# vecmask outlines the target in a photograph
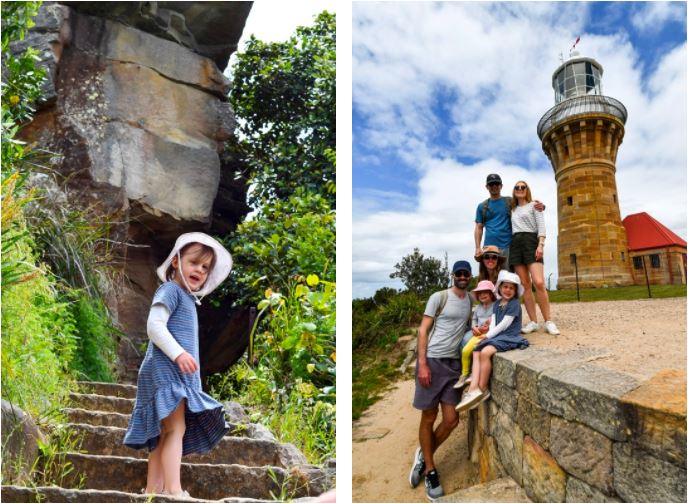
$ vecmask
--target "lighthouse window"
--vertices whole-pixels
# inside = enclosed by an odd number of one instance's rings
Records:
[[[573,203],[573,199],[572,196],[568,196],[567,198],[567,202],[570,207]]]
[[[653,268],[659,268],[660,266],[660,258],[659,254],[653,254],[651,255],[650,256],[651,260],[651,264]]]
[[[625,254],[622,250],[622,252],[620,252],[621,257],[621,261],[624,262],[625,260]]]
[[[613,194],[613,199],[615,203],[617,202],[617,198],[616,194]]]

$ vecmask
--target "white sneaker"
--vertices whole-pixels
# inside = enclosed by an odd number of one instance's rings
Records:
[[[549,335],[558,335],[561,333],[560,332],[555,324],[551,320],[545,322],[545,329]]]
[[[526,334],[528,334],[538,330],[540,328],[538,323],[533,321],[530,321],[529,323],[522,327],[521,332],[521,333]]]
[[[483,395],[483,393],[480,389],[474,390],[476,391],[466,393],[460,403],[456,407],[456,411],[459,412],[469,409],[475,404],[479,402]]]
[[[471,380],[470,375],[469,376],[463,375],[461,375],[458,381],[454,386],[455,389],[463,389],[466,385],[470,384]]]

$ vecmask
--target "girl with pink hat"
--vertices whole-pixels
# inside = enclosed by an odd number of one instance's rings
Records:
[[[462,373],[457,383],[453,388],[461,389],[472,381],[469,375],[470,370],[471,356],[476,345],[485,338],[485,334],[488,332],[493,312],[493,303],[495,299],[494,291],[494,284],[488,280],[481,280],[471,292],[473,298],[478,300],[479,304],[474,309],[472,317],[471,331],[467,332],[464,338],[465,344],[462,350]]]

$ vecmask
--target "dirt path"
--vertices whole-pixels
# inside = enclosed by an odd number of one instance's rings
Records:
[[[542,332],[527,336],[533,346],[565,349],[582,347],[597,348],[610,354],[607,358],[596,360],[595,364],[622,371],[645,380],[660,370],[670,368],[686,369],[686,298],[582,303],[558,303],[552,305],[552,316],[563,334],[555,338]],[[411,405],[414,383],[410,380],[400,382],[380,401],[372,406],[353,426],[353,501],[357,503],[384,501],[407,503],[426,501],[423,486],[411,490],[408,483],[408,473],[417,442],[417,433],[419,414]],[[466,415],[462,413],[460,425],[436,454],[436,464],[440,470],[442,484],[447,494],[468,486],[477,478],[477,468],[467,462],[466,431]],[[645,342],[645,350],[641,350],[640,342]]]

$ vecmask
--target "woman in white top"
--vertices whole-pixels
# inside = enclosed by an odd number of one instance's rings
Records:
[[[550,316],[550,308],[548,296],[544,281],[544,270],[543,259],[546,234],[543,213],[535,210],[531,192],[525,181],[518,181],[514,187],[511,203],[512,242],[509,251],[509,264],[518,275],[525,290],[523,298],[527,313],[531,321],[522,327],[522,333],[529,333],[539,329],[535,304],[532,292],[531,284],[535,286],[538,305],[545,321],[545,330],[552,335],[556,335],[560,333]]]

